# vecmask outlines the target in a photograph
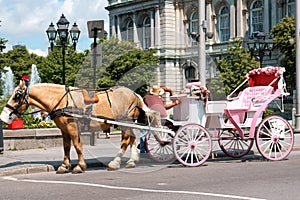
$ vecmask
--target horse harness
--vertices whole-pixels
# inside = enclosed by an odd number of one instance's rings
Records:
[[[24,115],[22,114],[24,113],[20,113],[18,109],[23,105],[25,104],[26,105],[26,109],[25,110],[29,107],[28,100],[28,96],[27,87],[26,89],[22,89],[18,88],[16,91],[14,96],[13,99],[19,103],[15,106],[12,106],[8,104],[7,104],[4,106],[12,110],[11,114],[10,112],[10,117],[13,113],[14,114],[18,116]]]
[[[76,104],[76,103],[71,93],[71,91],[75,91],[66,86],[66,91],[65,93],[54,107],[50,113],[49,114],[50,118],[53,119],[57,117],[64,116],[74,117],[79,116],[83,119],[82,122],[84,125],[85,129],[89,129],[91,119],[89,118],[91,117],[95,117],[100,119],[104,119],[104,123],[106,123],[106,120],[115,120],[113,119],[102,116],[96,116],[92,115],[93,109],[93,104],[95,103],[86,103],[86,105],[85,112],[83,108],[79,108]],[[136,120],[133,115],[135,114],[137,109],[141,109],[138,105],[138,101],[132,101],[132,103],[130,104],[126,113],[127,117],[133,110],[132,121]],[[112,105],[111,100],[109,97],[108,92],[113,92],[113,89],[107,89],[109,90],[105,90],[106,95],[110,108]],[[63,108],[56,109],[65,97],[67,98],[66,104],[67,105]],[[68,101],[69,96],[71,98],[74,104],[74,107],[70,107],[69,104],[69,99]],[[133,92],[135,96],[136,100],[138,100],[138,96]],[[75,89],[76,90],[82,90],[80,89]],[[136,102],[135,104],[134,106],[134,102]]]

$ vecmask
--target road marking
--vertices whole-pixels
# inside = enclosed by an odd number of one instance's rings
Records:
[[[80,182],[76,182],[58,181],[38,180],[23,179],[19,179],[12,177],[7,176],[9,177],[3,177],[3,179],[11,181],[25,182],[38,183],[58,184],[73,185],[88,186],[104,188],[109,189],[122,190],[137,191],[153,193],[164,193],[183,194],[187,194],[205,196],[219,197],[231,199],[250,200],[265,200],[267,199],[263,199],[251,197],[247,197],[232,195],[221,194],[213,193],[200,192],[186,191],[161,190],[151,189],[140,188],[122,187],[114,186],[99,184],[88,183]]]

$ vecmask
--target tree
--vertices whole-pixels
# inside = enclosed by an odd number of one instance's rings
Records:
[[[243,80],[245,80],[245,76],[247,72],[255,68],[259,68],[259,63],[253,58],[251,56],[247,49],[243,47],[243,41],[239,39],[235,39],[233,43],[229,48],[227,56],[219,60],[219,65],[217,75],[218,78],[213,80],[209,84],[209,88],[211,93],[211,97],[215,100],[220,99],[224,99],[225,95],[229,94],[242,83]],[[241,87],[241,90],[246,87]]]
[[[18,47],[13,49],[3,54],[3,62],[0,64],[2,68],[5,66],[11,67],[15,77],[15,85],[17,85],[21,79],[23,73],[25,73],[30,74],[31,70],[32,64],[36,64],[38,66],[43,61],[43,57],[41,57],[35,54],[30,54],[28,50],[27,50],[25,46],[20,46]]]
[[[294,17],[286,17],[281,20],[281,22],[274,26],[272,32],[271,31],[272,35],[273,33],[275,45],[274,47],[280,50],[284,55],[283,61],[282,59],[281,61],[281,65],[286,68],[285,78],[287,85],[291,87],[292,89],[296,87],[295,84],[296,83],[295,76],[296,70],[295,66],[296,54],[295,30],[295,21]]]
[[[155,49],[145,51],[138,49],[134,49],[136,50],[131,50],[118,57],[115,57],[115,59],[105,70],[102,76],[98,82],[98,87],[111,87],[117,85],[125,86],[130,88],[143,96],[147,91],[147,87],[150,83],[150,82],[155,80],[156,74],[156,69],[159,63],[159,57],[154,55],[156,51]],[[118,46],[115,50],[120,49]]]
[[[92,88],[93,86],[93,80],[95,77],[96,83],[102,77],[105,70],[108,66],[110,66],[113,61],[120,57],[125,53],[129,51],[131,51],[135,49],[135,44],[131,42],[122,40],[123,41],[121,41],[114,37],[109,38],[111,39],[101,38],[98,42],[98,46],[100,46],[102,50],[101,52],[97,52],[98,56],[99,55],[101,54],[102,59],[102,63],[97,63],[96,68],[96,73],[94,73],[94,66],[92,66],[92,61],[93,57],[92,52],[88,51],[86,51],[86,58],[77,74],[75,86],[82,88]],[[111,84],[105,84],[112,87],[113,83]],[[99,84],[103,87],[104,87],[104,84]],[[109,81],[109,78],[106,80]]]
[[[43,82],[59,84],[63,83],[62,82],[62,67],[63,69],[62,62],[62,51],[61,47],[57,46],[55,46],[52,52],[51,51],[48,55],[39,66],[39,70],[42,81]],[[73,86],[75,82],[78,71],[80,69],[85,58],[87,53],[85,52],[77,52],[72,48],[66,48],[65,61],[65,71],[66,85]]]

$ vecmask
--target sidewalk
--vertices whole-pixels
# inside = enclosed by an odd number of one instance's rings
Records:
[[[62,162],[63,158],[63,147],[53,147],[55,148],[39,149],[35,149],[15,151],[4,151],[0,156],[0,176],[7,176],[17,174],[23,174],[39,172],[54,172]],[[104,139],[104,135],[99,139],[97,139],[96,146],[84,145],[84,152],[85,160],[88,166],[88,170],[92,168],[106,168],[107,164],[112,160],[119,150],[120,144],[120,135],[112,135],[110,139]],[[300,134],[295,134],[294,151],[300,150]],[[73,146],[71,149],[71,154],[72,166],[77,163],[77,155]],[[128,158],[129,154],[127,151],[124,156],[124,161]],[[217,144],[213,144],[214,151],[216,147],[217,149]],[[141,159],[142,163],[143,163],[143,157]],[[220,155],[215,156],[220,158]],[[144,162],[149,162],[145,159]]]

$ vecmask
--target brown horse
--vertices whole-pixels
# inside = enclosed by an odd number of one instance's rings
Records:
[[[79,173],[85,171],[86,167],[83,154],[82,142],[78,133],[86,127],[91,131],[95,131],[99,130],[99,125],[103,131],[112,125],[104,122],[89,120],[89,116],[106,119],[120,120],[127,122],[139,121],[146,118],[146,113],[152,113],[143,102],[142,98],[126,87],[112,88],[106,91],[99,92],[95,95],[97,103],[91,101],[94,99],[88,99],[84,97],[83,90],[77,88],[67,87],[62,85],[50,84],[38,84],[31,86],[29,91],[22,80],[15,89],[7,104],[0,115],[1,120],[9,124],[17,115],[21,115],[27,109],[30,104],[48,112],[51,117],[61,131],[63,139],[64,157],[62,164],[58,169],[57,173],[67,173],[71,167],[70,158],[71,139],[76,150],[78,157],[78,164],[73,168],[73,173]],[[131,154],[130,158],[126,164],[126,167],[134,167],[139,158],[136,143],[136,139],[130,128],[122,126],[122,142],[120,150],[117,156],[108,165],[109,169],[116,169],[120,168],[121,158],[125,152],[128,145],[131,145]],[[73,112],[79,116],[86,116],[82,118],[74,117]]]

